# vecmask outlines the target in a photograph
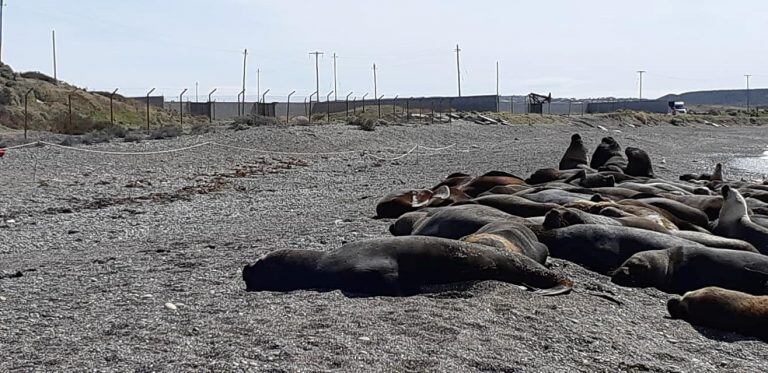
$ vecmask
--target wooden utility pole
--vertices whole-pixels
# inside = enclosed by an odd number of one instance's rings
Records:
[[[375,62],[373,65],[374,89],[374,97],[378,97],[377,90],[377,67]]]
[[[261,97],[260,84],[260,69],[257,69],[257,100]]]
[[[460,97],[462,96],[461,91],[461,84],[460,63],[460,50],[458,43],[455,50],[456,54],[457,73],[458,91],[458,96]]]
[[[58,84],[57,71],[57,66],[56,45],[56,37],[55,30],[52,30],[52,40],[53,58],[53,62],[54,78],[55,84]]]
[[[749,74],[745,74],[746,82],[746,103],[747,109],[749,112],[750,106],[750,79],[751,75]]]
[[[247,60],[248,51],[249,50],[245,49],[243,54],[244,56],[243,65],[242,86],[243,99],[243,103],[242,107],[244,112],[245,108],[245,101],[246,81]]]
[[[323,52],[315,51],[315,52],[308,53],[315,56],[316,72],[316,92],[318,96],[318,103],[319,101],[319,56],[324,54]]]
[[[334,101],[338,101],[338,97],[337,74],[337,56],[335,52],[333,55],[333,67],[334,87]]]

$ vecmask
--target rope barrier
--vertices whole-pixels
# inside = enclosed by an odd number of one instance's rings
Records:
[[[150,152],[126,152],[104,151],[82,148],[61,145],[53,143],[41,141],[40,143],[50,146],[70,150],[91,153],[99,154],[118,155],[152,155],[174,153],[189,150],[211,144],[211,142],[207,142],[201,143],[186,147],[174,149]]]

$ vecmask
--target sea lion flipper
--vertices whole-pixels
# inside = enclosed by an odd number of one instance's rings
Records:
[[[559,285],[552,288],[546,289],[541,289],[534,291],[534,294],[545,296],[555,296],[568,294],[572,291],[572,287],[565,285]]]

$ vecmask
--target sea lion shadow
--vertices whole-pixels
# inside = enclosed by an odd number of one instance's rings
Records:
[[[477,290],[477,285],[484,281],[472,281],[470,282],[460,282],[445,284],[426,285],[413,289],[406,290],[400,294],[387,296],[408,297],[422,296],[437,299],[469,299],[475,297],[474,291]],[[370,298],[381,297],[381,294],[358,293],[349,291],[341,290],[341,294],[348,298]]]
[[[690,324],[692,328],[696,330],[700,335],[710,340],[721,342],[730,343],[749,341],[761,341],[761,339],[757,337],[744,335],[734,332],[725,331],[708,327]],[[667,316],[663,317],[668,320],[680,320]]]

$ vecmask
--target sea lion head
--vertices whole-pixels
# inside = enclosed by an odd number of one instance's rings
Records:
[[[688,319],[688,309],[687,304],[685,297],[679,298],[673,298],[667,301],[667,309],[670,315],[674,319]],[[687,295],[691,293],[690,292],[685,294]]]
[[[566,208],[557,208],[549,211],[545,216],[543,227],[548,230],[562,228],[578,224],[585,224],[584,220],[577,214],[571,210]]]
[[[721,163],[717,163],[715,167],[715,169],[710,178],[711,180],[709,181],[723,181],[724,179],[723,171],[723,167]]]
[[[246,291],[288,291],[306,288],[310,286],[321,286],[321,281],[315,276],[318,261],[323,254],[321,252],[304,250],[278,250],[261,257],[252,264],[245,266],[242,272],[243,279],[246,283]]]
[[[733,222],[737,221],[743,217],[748,216],[748,210],[746,202],[744,198],[738,190],[732,188],[728,185],[725,185],[720,189],[724,200],[723,205],[720,211],[719,218],[719,222]]]
[[[635,254],[614,271],[610,273],[612,282],[620,286],[637,287],[654,287],[664,284],[667,276],[666,272],[668,265],[668,257],[665,253],[658,251],[646,251]]]

